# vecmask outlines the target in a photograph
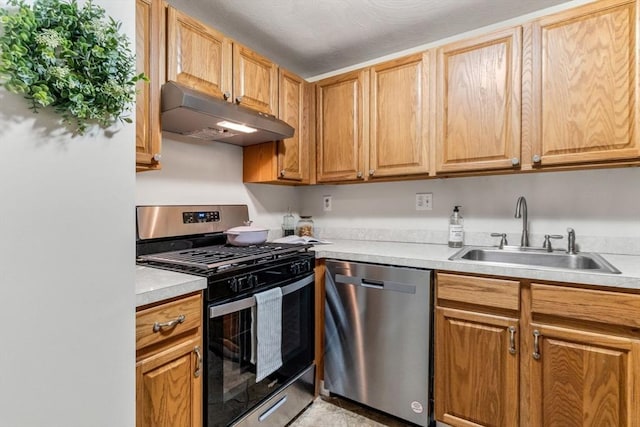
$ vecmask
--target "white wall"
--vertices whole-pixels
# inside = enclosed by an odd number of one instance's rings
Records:
[[[136,174],[136,201],[137,205],[179,204],[247,204],[249,208],[249,217],[257,225],[273,230],[280,230],[282,222],[282,217],[290,206],[295,213],[299,207],[299,194],[295,188],[285,186],[242,183],[242,148],[231,144],[201,141],[182,137],[173,137],[165,135],[163,139],[162,152],[162,169],[158,171],[150,171]]]
[[[541,245],[544,234],[566,234],[567,227],[575,228],[580,249],[611,253],[627,253],[640,254],[640,176],[640,167],[628,168],[438,179],[377,183],[291,187],[242,183],[242,148],[233,145],[184,139],[178,141],[165,137],[163,144],[163,170],[139,173],[136,180],[137,204],[196,204],[239,203],[248,204],[251,218],[258,224],[274,230],[279,229],[288,205],[297,214],[312,215],[319,234],[327,239],[344,237],[359,239],[411,241],[446,244],[448,219],[454,205],[462,205],[468,244],[489,244],[495,241],[487,235],[492,232],[507,232],[511,244],[519,243],[522,221],[514,218],[516,198],[522,194],[527,198],[529,210],[529,222],[532,244]],[[434,206],[432,211],[415,211],[415,193],[433,192]],[[323,195],[332,195],[333,207],[331,212],[322,211]],[[559,248],[566,242],[557,242]]]
[[[311,187],[303,191],[302,204],[303,213],[313,215],[317,226],[325,231],[325,237],[336,237],[350,229],[357,228],[364,239],[394,239],[383,232],[387,229],[418,231],[430,230],[436,233],[423,233],[414,241],[427,241],[446,244],[448,220],[454,205],[462,205],[462,213],[465,220],[465,231],[478,242],[490,232],[508,232],[511,244],[519,243],[522,221],[514,218],[516,199],[522,194],[528,201],[529,221],[535,244],[541,244],[543,234],[566,234],[566,227],[573,227],[577,234],[577,242],[594,250],[627,253],[639,253],[640,244],[640,168],[630,168],[524,174],[343,185],[328,185]],[[433,192],[433,211],[415,211],[415,193]],[[322,199],[323,195],[332,195],[332,212],[322,212]],[[411,233],[396,233],[412,241]]]
[[[135,426],[135,368],[134,221],[134,125],[128,125],[109,137],[99,131],[87,136],[73,138],[60,132],[55,116],[47,111],[33,116],[23,98],[0,89],[0,306],[0,425],[10,427],[116,427]],[[134,40],[134,2],[126,0],[98,0],[111,16],[123,22],[123,30]]]

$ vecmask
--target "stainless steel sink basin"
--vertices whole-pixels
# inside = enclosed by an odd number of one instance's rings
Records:
[[[512,247],[506,247],[502,249],[495,247],[488,247],[466,246],[448,259],[453,260],[465,260],[500,265],[507,264],[516,265],[537,266],[550,268],[601,273],[619,274],[621,272],[599,255],[595,253],[579,253],[571,255],[561,251],[547,252],[543,249]]]

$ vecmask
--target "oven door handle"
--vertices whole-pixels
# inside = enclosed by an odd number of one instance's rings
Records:
[[[251,296],[243,299],[215,306],[211,306],[209,309],[209,318],[215,318],[243,310],[244,309],[250,308],[256,305],[256,300],[254,296]],[[302,279],[281,288],[283,296],[299,290],[315,282],[315,278],[314,274],[307,276]]]

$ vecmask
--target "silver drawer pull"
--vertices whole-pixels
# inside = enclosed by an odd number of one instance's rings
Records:
[[[540,333],[537,329],[533,331],[534,341],[534,350],[532,355],[534,360],[539,360],[541,356],[540,354],[539,341]]]
[[[197,358],[197,362],[194,373],[194,377],[198,377],[201,375],[202,357],[200,346],[196,346],[193,350]]]
[[[158,333],[161,329],[166,328],[170,328],[175,326],[184,322],[186,318],[186,316],[181,314],[176,319],[166,322],[163,323],[155,322],[153,326],[153,331]]]
[[[286,403],[288,395],[286,395],[283,397],[269,409],[259,416],[258,420],[259,422],[263,422],[283,405]]]
[[[515,337],[516,329],[514,326],[510,326],[508,329],[510,335],[509,342],[510,342],[509,351],[510,354],[516,354],[516,350]]]

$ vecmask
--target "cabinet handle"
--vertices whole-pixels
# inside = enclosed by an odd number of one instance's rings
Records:
[[[235,100],[236,104],[240,104],[242,102],[243,96],[239,96],[235,98]]]
[[[223,96],[224,100],[228,100],[231,96],[231,93],[227,91],[223,93]]]
[[[541,334],[538,330],[534,330],[533,332],[534,340],[534,350],[532,355],[535,360],[539,360],[541,356],[540,354],[539,345],[539,338]]]
[[[162,156],[160,153],[155,153],[152,158],[154,161],[159,162],[161,160]]]
[[[516,348],[515,339],[516,329],[513,325],[508,328],[510,336],[509,340],[510,344],[509,349],[509,353],[513,355],[516,354]]]
[[[162,323],[156,322],[154,323],[153,328],[153,332],[158,332],[163,328],[170,328],[175,326],[184,322],[186,318],[186,316],[181,314],[177,318],[167,322]]]
[[[520,162],[519,158],[517,157],[513,157],[511,160],[512,165],[514,166],[518,166]]]
[[[369,175],[372,176],[374,175],[375,171],[374,169],[370,169],[369,171]]]
[[[199,346],[196,346],[193,350],[197,358],[196,361],[196,367],[194,373],[194,377],[198,378],[201,374],[202,359],[202,355],[201,350]]]
[[[535,154],[532,159],[534,163],[540,163],[541,161],[541,156],[537,154]]]
[[[280,172],[280,176],[283,177],[285,176],[285,171],[283,168]]]
[[[363,176],[363,175],[362,171],[358,171],[357,174],[357,178],[362,178]]]

